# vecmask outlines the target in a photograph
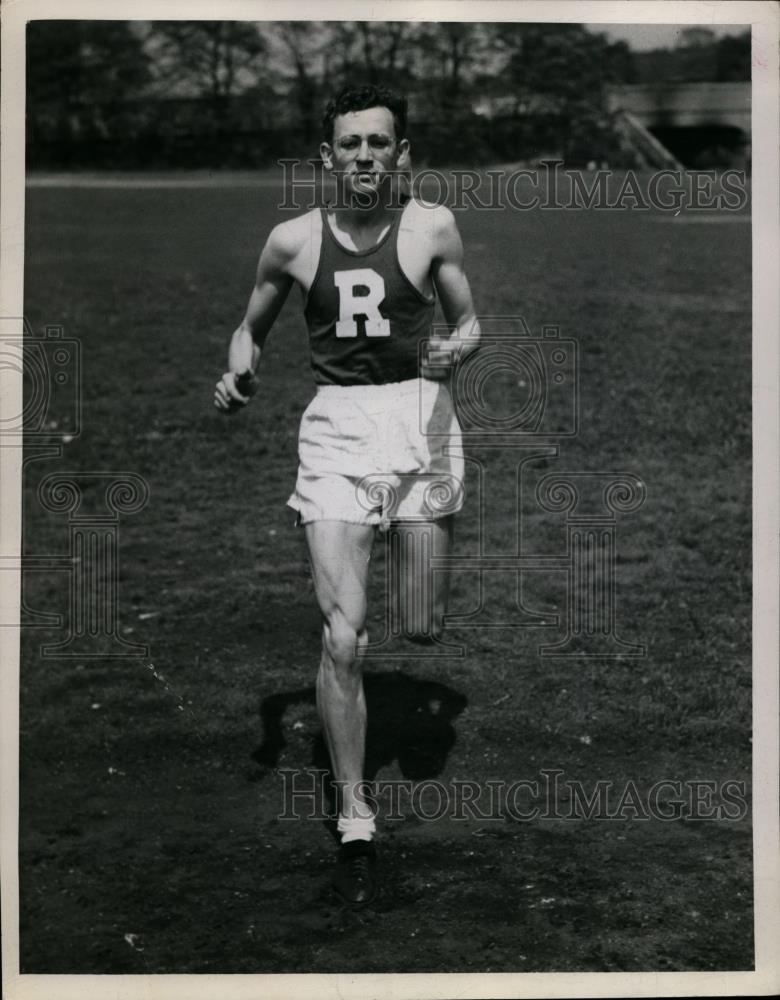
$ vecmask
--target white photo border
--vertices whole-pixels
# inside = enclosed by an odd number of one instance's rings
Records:
[[[750,24],[752,29],[753,269],[753,770],[755,970],[727,972],[551,973],[333,975],[233,975],[83,976],[19,975],[18,844],[19,629],[0,629],[0,704],[2,712],[0,735],[0,861],[2,876],[2,946],[3,994],[10,1000],[35,998],[123,1000],[169,998],[302,998],[343,1000],[381,998],[605,997],[766,995],[780,991],[780,892],[780,836],[778,832],[778,608],[780,600],[778,546],[780,465],[778,459],[780,294],[776,272],[780,251],[778,52],[780,7],[762,0],[708,2],[552,0],[385,0],[371,5],[345,0],[287,3],[276,0],[111,0],[17,0],[2,6],[2,149],[0,316],[23,316],[25,149],[25,22],[38,19],[155,20],[393,20],[573,22],[595,24]],[[0,551],[4,557],[19,557],[21,520],[21,451],[6,447],[0,449],[1,502]],[[21,413],[22,375],[0,372],[0,412]],[[20,583],[18,578],[0,590],[0,604],[6,621],[19,619]]]

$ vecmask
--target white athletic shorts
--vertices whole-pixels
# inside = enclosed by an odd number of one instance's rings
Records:
[[[430,521],[459,511],[464,503],[464,464],[461,433],[447,384],[417,377],[407,381],[378,385],[341,386],[331,385],[318,386],[317,394],[302,415],[299,437],[299,466],[296,487],[287,504],[298,512],[298,524],[319,520],[338,520],[387,528],[392,520]]]

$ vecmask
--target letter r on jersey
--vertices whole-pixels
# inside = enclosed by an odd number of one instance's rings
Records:
[[[364,316],[366,335],[376,337],[390,336],[390,321],[382,316],[378,309],[385,297],[385,286],[383,277],[371,268],[334,271],[334,281],[339,293],[339,319],[336,324],[336,334],[338,338],[356,337],[358,333],[357,316]]]

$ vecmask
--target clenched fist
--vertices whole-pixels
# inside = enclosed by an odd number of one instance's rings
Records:
[[[225,413],[232,413],[245,406],[256,392],[259,384],[258,380],[251,371],[248,370],[240,374],[232,372],[225,373],[215,387],[214,400],[215,407]]]

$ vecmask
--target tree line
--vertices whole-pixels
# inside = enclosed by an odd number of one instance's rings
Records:
[[[319,121],[326,98],[348,82],[378,82],[402,90],[410,100],[410,133],[416,147],[430,164],[469,164],[559,155],[572,164],[615,157],[616,144],[605,97],[611,84],[641,82],[648,54],[637,57],[626,44],[576,24],[423,22],[33,21],[27,27],[27,167],[253,167],[271,163],[280,156],[312,156],[319,141]],[[671,51],[667,74],[689,63],[699,72],[743,74],[745,47],[731,39],[698,38]],[[747,35],[747,76],[749,80],[749,39]]]

